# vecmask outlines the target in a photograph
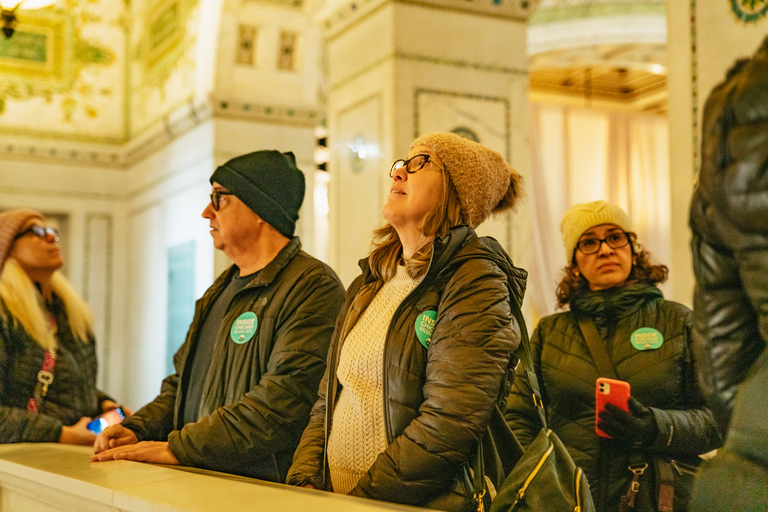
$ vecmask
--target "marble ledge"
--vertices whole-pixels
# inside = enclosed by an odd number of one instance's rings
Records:
[[[154,465],[128,461],[90,462],[91,448],[54,444],[0,444],[0,512],[30,511],[85,511],[166,512],[230,510],[268,511],[281,510],[299,510],[347,512],[415,511],[420,509],[299,488],[199,469]]]

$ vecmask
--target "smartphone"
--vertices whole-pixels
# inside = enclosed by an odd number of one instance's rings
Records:
[[[108,411],[99,416],[92,421],[88,423],[87,428],[92,432],[97,435],[106,428],[111,425],[121,423],[125,417],[121,409],[118,406],[118,408]]]
[[[599,421],[598,414],[604,410],[607,403],[610,403],[628,412],[629,412],[628,401],[630,394],[630,386],[628,382],[601,377],[596,380],[596,399],[595,430],[598,436],[608,438],[612,437],[605,433],[597,426]]]

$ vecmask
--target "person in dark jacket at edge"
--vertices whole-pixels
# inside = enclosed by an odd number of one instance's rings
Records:
[[[660,499],[657,472],[661,464],[673,476],[701,463],[699,456],[721,445],[721,435],[696,385],[690,342],[691,311],[683,305],[665,300],[656,284],[667,279],[667,266],[651,264],[650,256],[638,243],[626,213],[616,205],[601,200],[572,206],[565,214],[560,225],[568,265],[557,291],[558,305],[571,309],[541,319],[531,339],[532,356],[543,399],[549,428],[558,434],[576,463],[586,473],[597,512],[671,510],[673,503]],[[596,379],[601,376],[580,328],[580,321],[592,323],[619,380],[629,382],[631,394],[628,413],[610,404],[600,418],[600,429],[613,438],[600,437],[596,432]],[[531,443],[540,429],[540,421],[531,398],[532,392],[523,368],[519,367],[509,400],[506,417],[524,448]],[[690,489],[674,486],[674,511],[683,510]],[[629,493],[635,475],[629,465],[639,472],[636,493]],[[628,499],[626,508],[619,508],[624,496]]]
[[[329,353],[329,363],[309,423],[296,452],[286,483],[372,499],[452,510],[464,510],[471,497],[450,493],[466,462],[472,460],[497,403],[503,404],[521,336],[509,302],[521,304],[527,273],[515,267],[501,246],[494,239],[478,237],[473,230],[490,215],[513,207],[521,196],[521,178],[495,151],[451,133],[433,133],[413,140],[406,160],[397,160],[390,169],[391,185],[382,214],[387,223],[374,233],[373,250],[360,264],[363,273],[348,288]],[[505,475],[495,475],[490,492],[501,484]]]
[[[47,224],[43,213],[27,208],[0,211],[0,443],[45,442],[91,445],[96,437],[87,427],[92,417],[117,408],[117,403],[96,388],[97,366],[93,313],[59,270],[64,264],[58,241],[58,232]]]
[[[768,511],[768,353],[765,349],[768,338],[768,41],[766,37],[752,58],[738,61],[728,73],[725,81],[714,88],[706,103],[703,115],[702,158],[698,184],[693,196],[690,213],[694,273],[696,280],[693,332],[694,350],[701,367],[699,377],[716,418],[727,432],[724,446],[715,457],[703,465],[695,482],[692,509],[698,511]]]
[[[304,175],[296,166],[293,154],[271,150],[253,152],[230,160],[213,172],[211,200],[201,215],[209,220],[214,247],[223,251],[235,264],[223,273],[196,304],[195,314],[185,341],[174,357],[175,373],[164,379],[159,396],[123,423],[106,429],[95,441],[93,461],[120,459],[191,466],[283,483],[295,449],[317,396],[317,387],[323,375],[329,342],[343,296],[343,287],[332,269],[302,251],[299,239],[293,235],[305,189]]]

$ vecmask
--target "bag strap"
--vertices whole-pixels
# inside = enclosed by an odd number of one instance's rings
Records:
[[[28,399],[27,406],[27,411],[32,414],[37,414],[40,410],[43,399],[47,394],[48,388],[54,381],[54,375],[53,373],[55,366],[57,354],[56,343],[54,347],[46,350],[41,368],[37,375],[37,382],[33,391],[33,395]],[[48,311],[48,318],[51,331],[56,340],[58,328],[56,320],[52,313]]]
[[[43,399],[47,394],[48,388],[54,379],[53,371],[55,366],[56,356],[56,349],[47,349],[45,354],[41,369],[37,374],[37,382],[33,391],[33,396],[28,399],[27,406],[27,411],[32,414],[37,414],[40,410]]]
[[[605,347],[605,342],[599,334],[594,321],[586,317],[580,316],[577,318],[580,330],[600,375],[614,379],[618,379],[616,372]]]
[[[518,352],[520,355],[520,360],[524,368],[533,392],[533,400],[542,424],[545,430],[547,427],[546,418],[540,388],[534,367],[531,348],[525,321],[519,305],[513,297],[510,301],[512,309],[512,313],[518,324],[521,335],[521,340]]]

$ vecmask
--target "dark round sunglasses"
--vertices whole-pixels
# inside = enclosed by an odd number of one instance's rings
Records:
[[[46,227],[38,225],[33,225],[25,230],[17,234],[14,238],[14,241],[28,234],[32,234],[42,239],[46,238],[48,235],[52,235],[56,241],[60,241],[59,232],[54,228],[50,227]]]

